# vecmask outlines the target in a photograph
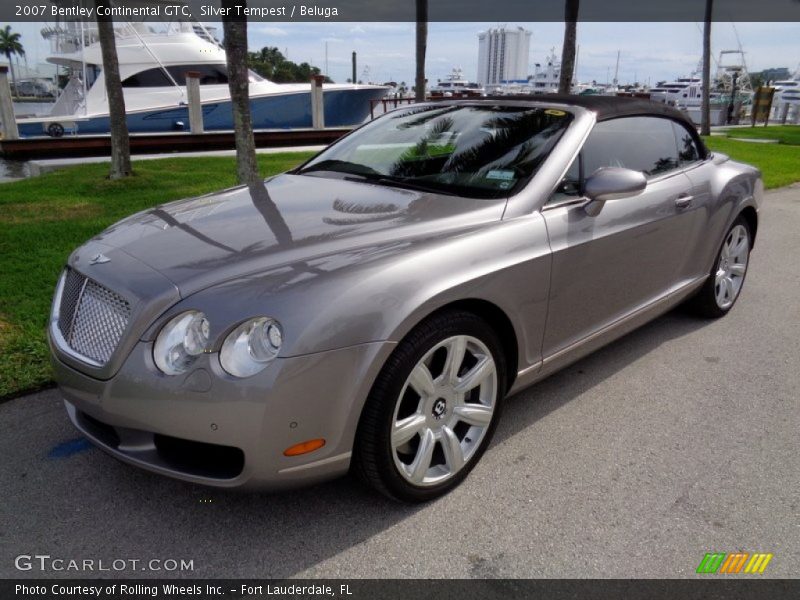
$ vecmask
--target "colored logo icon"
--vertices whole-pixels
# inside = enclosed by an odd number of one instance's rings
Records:
[[[706,553],[700,564],[695,571],[699,574],[737,574],[741,573],[754,574],[762,574],[773,557],[772,553],[753,553],[740,552],[736,553]]]

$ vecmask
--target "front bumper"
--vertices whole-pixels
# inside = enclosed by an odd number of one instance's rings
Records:
[[[226,488],[279,489],[303,485],[339,476],[347,472],[360,411],[378,372],[395,345],[390,342],[377,342],[292,358],[278,359],[258,375],[244,379],[233,378],[220,368],[217,354],[205,354],[186,375],[164,376],[152,362],[152,343],[138,342],[118,372],[109,380],[98,380],[63,363],[51,341],[54,370],[70,417],[77,428],[100,448],[119,459],[154,472],[192,482]],[[284,449],[309,439],[325,439],[325,446],[304,456],[284,457]]]

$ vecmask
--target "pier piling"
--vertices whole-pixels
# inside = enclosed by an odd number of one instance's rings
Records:
[[[4,66],[0,66],[0,131],[4,140],[15,140],[19,139],[19,133],[14,113],[10,85],[8,79],[8,67]]]
[[[320,75],[313,75],[311,82],[311,100],[312,122],[312,127],[315,129],[322,129],[325,127],[324,112],[323,87],[324,76]]]
[[[187,96],[189,108],[189,114],[190,130],[192,134],[200,134],[204,133],[204,128],[203,115],[200,94],[200,85],[199,80],[201,73],[197,71],[187,71],[185,75],[186,83]]]
[[[788,117],[789,109],[789,105],[788,103],[784,103],[781,108],[780,118],[781,124],[781,125],[785,125]]]

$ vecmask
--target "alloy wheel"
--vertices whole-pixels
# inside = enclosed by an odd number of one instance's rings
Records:
[[[717,304],[721,309],[728,309],[733,305],[742,287],[747,268],[750,246],[749,235],[746,227],[740,224],[731,229],[723,244],[715,276],[715,296]]]
[[[434,346],[419,360],[408,377],[396,402],[390,440],[394,463],[402,477],[412,485],[425,487],[439,484],[451,478],[470,462],[490,427],[497,402],[498,384],[497,368],[490,351],[484,343],[475,337],[460,335],[447,338]]]

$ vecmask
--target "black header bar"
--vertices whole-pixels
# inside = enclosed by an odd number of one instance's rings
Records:
[[[310,0],[299,2],[292,0],[241,0],[227,11],[231,17],[244,17],[253,22],[412,22],[416,20],[416,0]],[[432,22],[559,22],[564,20],[565,0],[428,0],[428,20]],[[699,22],[704,20],[705,0],[579,0],[579,22]],[[226,11],[219,0],[100,0],[100,10],[121,21],[170,21],[178,19],[194,19],[200,21],[220,21]],[[29,21],[94,21],[97,17],[97,6],[93,0],[4,0],[0,4],[0,22]],[[713,0],[713,20],[723,22],[800,22],[800,0]]]

